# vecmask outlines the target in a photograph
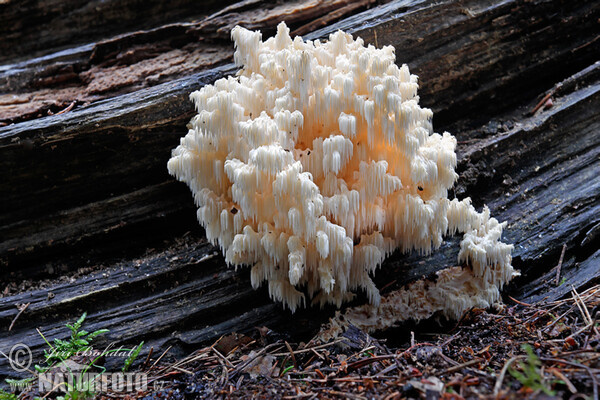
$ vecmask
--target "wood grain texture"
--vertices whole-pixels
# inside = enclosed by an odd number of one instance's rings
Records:
[[[55,49],[76,44],[82,44],[86,40],[92,40],[154,26],[162,23],[201,16],[214,11],[234,1],[203,1],[200,8],[197,2],[186,0],[178,0],[166,3],[162,1],[152,0],[141,1],[133,0],[84,1],[80,0],[52,0],[48,1],[30,0],[20,1],[8,0],[0,3],[0,35],[3,39],[0,44],[0,63],[15,58],[24,58],[28,55],[42,54],[50,49]]]
[[[41,57],[7,60],[7,65],[0,66],[0,124],[20,122],[58,113],[68,108],[78,108],[99,100],[153,86],[230,62],[234,53],[229,31],[237,24],[252,29],[261,29],[265,36],[274,34],[277,23],[284,19],[291,28],[300,33],[305,33],[314,26],[322,26],[387,0],[353,0],[271,1],[253,0],[230,4],[226,2],[220,3],[221,9],[213,13],[216,2],[204,2],[203,6],[194,8],[194,4],[182,0],[168,6],[174,9],[162,15],[164,4],[152,1],[143,5],[144,12],[135,11],[143,4],[129,0],[121,2],[107,1],[94,9],[93,2],[67,13],[63,12],[70,7],[78,8],[72,0],[57,5],[52,2],[46,5],[31,1],[23,5],[21,14],[12,16],[18,20],[27,20],[35,17],[38,8],[47,7],[48,11],[59,8],[60,23],[50,17],[41,28],[52,30],[52,35],[42,37],[58,42],[40,47],[46,53]],[[128,24],[120,25],[116,31],[111,30],[111,21],[115,23],[123,19],[132,19],[133,26],[144,29],[123,32],[115,37],[111,35],[132,27]],[[87,24],[87,20],[101,21],[108,9],[115,21],[104,20],[101,25]],[[81,45],[60,49],[61,40],[71,43],[75,38]],[[9,49],[27,51],[33,42],[13,47]],[[138,17],[151,13],[154,17],[144,22]],[[28,36],[27,30],[17,29],[15,35]],[[0,50],[12,42],[10,34],[8,40],[0,45]],[[97,37],[98,41],[85,43],[81,40]],[[178,15],[186,18],[166,24]],[[26,14],[28,7],[35,8],[30,15]],[[39,29],[30,33],[40,35]],[[82,25],[87,27],[82,35]]]
[[[135,345],[143,339],[158,351],[172,344],[175,355],[232,331],[247,332],[262,324],[297,337],[308,336],[333,310],[304,310],[292,316],[270,301],[265,289],[252,291],[247,270],[227,268],[217,250],[207,244],[195,218],[195,210],[188,189],[168,176],[165,165],[193,113],[188,93],[236,70],[228,61],[233,48],[223,35],[231,23],[262,3],[248,0],[212,14],[205,24],[178,19],[111,38],[100,32],[96,43],[70,47],[40,58],[32,57],[0,68],[0,120],[10,105],[6,96],[27,96],[44,89],[50,94],[69,89],[83,100],[66,94],[60,108],[77,99],[75,108],[57,116],[58,108],[42,108],[0,129],[0,262],[3,296],[0,300],[0,351],[23,340],[39,355],[44,343],[34,328],[40,327],[48,338],[67,335],[62,327],[86,310],[90,315],[88,329],[109,328],[108,340]],[[559,298],[571,287],[551,285],[562,246],[568,245],[561,271],[567,282],[580,287],[599,281],[599,236],[592,231],[600,222],[600,144],[599,45],[596,26],[600,11],[593,1],[433,1],[413,0],[378,5],[305,36],[309,38],[325,37],[339,27],[378,45],[394,44],[399,63],[405,63],[421,78],[420,101],[434,110],[436,131],[448,129],[459,138],[459,180],[454,192],[460,197],[471,196],[478,207],[488,203],[495,217],[509,222],[504,238],[515,245],[514,262],[524,275],[508,289],[521,299]],[[377,273],[376,282],[386,292],[456,263],[458,238],[451,238],[430,257],[394,254]],[[184,47],[181,63],[155,81],[131,72],[131,67]],[[81,77],[91,71],[118,74],[117,84],[107,91],[89,91],[91,81]],[[296,18],[294,29],[315,28],[326,11],[324,7]],[[275,27],[277,7],[270,8],[254,23],[269,30]],[[530,116],[529,112],[548,91],[552,92],[553,106]],[[201,63],[191,53],[213,48],[216,62]],[[6,331],[18,311],[15,304],[31,303],[10,332]],[[0,361],[0,376],[12,374],[5,360]],[[199,45],[194,42],[205,33],[206,40]]]

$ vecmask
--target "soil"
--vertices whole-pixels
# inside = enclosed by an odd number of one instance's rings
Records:
[[[412,332],[396,345],[394,336],[402,333],[402,327],[375,338],[351,326],[341,337],[324,341],[317,336],[306,343],[289,343],[286,337],[264,326],[249,335],[233,333],[180,359],[168,356],[168,351],[136,361],[138,371],[148,374],[148,390],[126,395],[113,392],[97,395],[98,399],[140,399],[144,400],[214,398],[241,399],[255,398],[308,399],[318,398],[381,399],[478,399],[483,398],[552,399],[556,398],[597,399],[600,367],[600,286],[595,286],[580,294],[572,288],[571,298],[559,301],[528,304],[512,299],[505,305],[498,305],[493,309],[471,309],[458,322],[441,324],[439,333],[416,335]],[[23,398],[32,398],[37,394],[34,386]]]

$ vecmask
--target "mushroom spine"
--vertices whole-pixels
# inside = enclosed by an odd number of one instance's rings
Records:
[[[419,106],[417,75],[411,75],[406,65],[398,66],[391,45],[378,49],[341,31],[331,34],[328,41],[292,39],[284,22],[279,24],[276,36],[263,41],[261,34],[236,26],[231,33],[236,48],[234,59],[241,69],[236,76],[225,77],[190,94],[198,112],[168,163],[168,171],[191,188],[198,209],[197,216],[210,242],[220,246],[228,264],[251,267],[252,286],[256,287],[267,281],[271,297],[293,310],[310,301],[340,305],[359,291],[365,291],[373,308],[380,304],[380,294],[371,278],[386,257],[394,251],[430,253],[441,245],[444,235],[464,232],[458,262],[466,266],[447,276],[449,281],[477,280],[473,290],[483,303],[497,301],[500,287],[512,278],[511,246],[500,241],[503,225],[489,215],[487,208],[479,214],[468,200],[448,200],[448,191],[456,180],[456,140],[450,133],[433,133],[431,110]],[[434,310],[455,317],[467,304],[451,283],[444,287],[455,295]]]

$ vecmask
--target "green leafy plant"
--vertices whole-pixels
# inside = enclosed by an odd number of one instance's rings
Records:
[[[58,396],[56,400],[82,400],[91,399],[95,397],[94,384],[95,380],[101,375],[99,375],[94,378],[85,380],[83,378],[86,374],[79,374],[77,379],[73,379],[72,373],[70,371],[73,384],[67,383],[69,382],[64,382],[65,386],[65,392],[64,396]],[[85,372],[89,369],[90,365],[88,365],[84,371]]]
[[[82,391],[75,389],[68,389],[64,396],[57,396],[56,400],[84,400],[93,398],[95,396],[95,392]]]
[[[18,398],[16,394],[7,392],[2,389],[0,389],[0,400],[18,400]]]
[[[559,284],[559,286],[561,286],[567,282],[567,278],[565,277],[563,277]]]
[[[85,311],[82,316],[73,324],[66,324],[66,327],[70,329],[71,335],[69,339],[65,340],[55,338],[53,346],[42,336],[51,349],[51,352],[45,351],[44,352],[46,364],[50,364],[55,361],[59,362],[67,360],[75,354],[89,350],[92,340],[98,336],[109,332],[109,329],[102,329],[92,332],[91,333],[81,329],[87,315]]]
[[[527,344],[523,344],[522,348],[527,353],[527,358],[525,363],[516,362],[516,368],[511,366],[508,371],[511,375],[521,383],[525,387],[529,388],[534,391],[540,390],[550,396],[554,396],[554,392],[547,387],[541,374],[541,361],[534,352],[531,346]]]
[[[39,333],[48,346],[50,351],[44,350],[44,365],[35,365],[34,368],[39,375],[45,373],[58,364],[64,364],[67,359],[80,352],[84,352],[90,349],[91,343],[97,336],[110,332],[106,329],[102,329],[89,333],[81,328],[88,314],[84,312],[82,316],[74,323],[65,325],[71,332],[71,336],[66,340],[56,338],[53,342],[54,346],[49,342],[41,332]],[[23,388],[28,387],[35,379],[35,377],[20,379],[4,379],[12,387]],[[93,364],[99,357],[92,361]],[[1,397],[0,400],[8,400]]]
[[[100,329],[90,333],[82,328],[88,313],[84,313],[75,323],[65,325],[71,332],[69,339],[54,339],[52,345],[40,331],[39,333],[48,346],[48,350],[44,350],[44,360],[43,365],[35,365],[34,369],[39,374],[44,374],[56,366],[65,367],[72,379],[64,384],[65,395],[57,397],[57,400],[86,400],[95,397],[94,384],[106,371],[105,367],[94,364],[102,357],[115,352],[131,351],[122,368],[123,373],[127,371],[138,357],[142,349],[144,342],[142,342],[132,350],[122,348],[104,351],[88,362],[80,373],[75,375],[66,361],[78,353],[84,353],[91,350],[92,341],[97,337],[110,331],[106,329]],[[5,379],[11,386],[23,388],[27,387],[36,379],[34,377],[17,380]],[[0,392],[0,400],[18,400],[18,396],[5,392]],[[99,368],[99,373],[91,376],[86,373],[93,367]]]
[[[32,378],[16,379],[12,379],[8,378],[4,381],[9,384],[12,390],[22,390],[20,391],[26,390],[30,387],[33,382],[35,378],[31,377]],[[0,396],[0,400],[6,400]]]
[[[144,343],[143,340],[132,352],[129,357],[125,360],[124,365],[122,369],[122,373],[128,371],[130,367],[137,358],[141,350]]]

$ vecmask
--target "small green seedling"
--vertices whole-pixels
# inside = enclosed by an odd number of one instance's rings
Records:
[[[66,361],[78,353],[85,353],[91,349],[92,341],[97,337],[110,331],[106,329],[99,329],[91,333],[81,328],[88,314],[84,313],[74,324],[65,324],[72,334],[66,340],[55,338],[52,345],[40,331],[39,333],[48,346],[49,350],[44,350],[44,361],[42,366],[35,365],[36,376],[18,380],[6,379],[7,383],[16,388],[28,388],[36,378],[37,374],[44,374],[56,366],[65,366],[71,375],[71,383],[64,382],[65,396],[59,396],[56,400],[86,400],[94,397],[94,381],[106,372],[106,368],[94,364],[102,357],[115,352],[129,351],[122,348],[104,351],[88,363],[79,375],[75,377]],[[138,357],[144,343],[142,342],[134,348],[122,367],[122,371],[126,372]],[[0,390],[0,400],[18,400],[18,396]],[[86,373],[94,366],[102,371],[90,380]]]
[[[527,354],[526,363],[517,362],[517,368],[510,367],[508,372],[525,387],[529,388],[534,391],[540,390],[544,393],[550,396],[554,396],[554,392],[547,387],[541,374],[540,367],[541,369],[541,361],[533,351],[532,347],[527,344],[523,344],[522,348]]]
[[[137,358],[141,350],[144,343],[143,340],[132,352],[129,357],[125,360],[124,365],[122,369],[122,372],[127,372],[133,363]]]
[[[68,340],[54,339],[54,347],[42,336],[52,351],[50,352],[44,351],[46,364],[50,364],[67,360],[75,354],[89,350],[91,341],[98,336],[109,332],[109,329],[101,329],[90,333],[81,329],[87,315],[86,311],[73,325],[67,324],[65,326],[71,330],[71,336]]]
[[[567,278],[565,277],[563,277],[559,284],[559,286],[561,286],[567,282]]]
[[[0,389],[0,400],[18,400],[18,398],[16,394],[7,392],[2,389]]]

